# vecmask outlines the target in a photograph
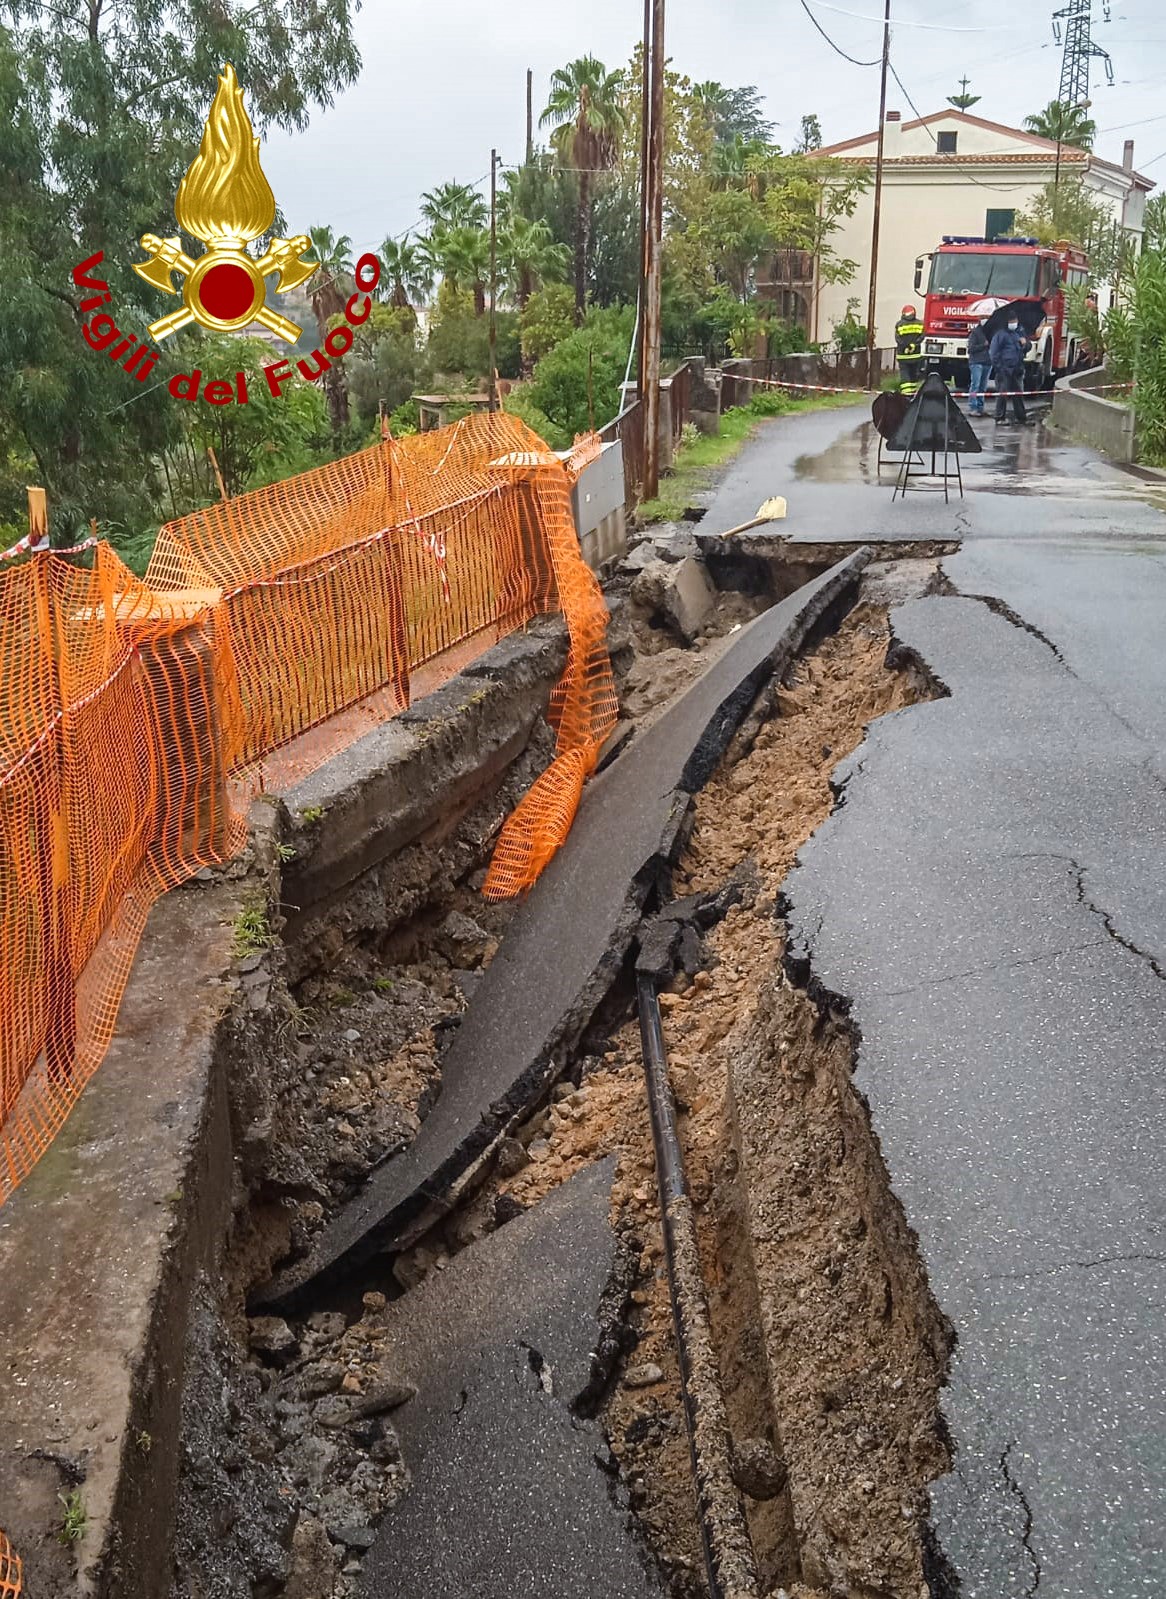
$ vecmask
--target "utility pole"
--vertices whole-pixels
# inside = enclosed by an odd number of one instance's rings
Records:
[[[878,269],[885,142],[886,109],[889,67],[891,0],[885,0],[885,8],[878,136],[873,211],[873,220],[867,330],[867,387],[874,389]]]
[[[637,393],[639,400],[643,403],[646,391],[645,347],[644,326],[649,267],[648,252],[648,233],[650,210],[649,150],[651,114],[651,81],[650,77],[652,14],[652,0],[644,0],[644,21],[641,104],[641,140],[640,163],[641,190],[640,223],[641,256],[637,316],[637,349],[636,353]]]
[[[491,151],[490,186],[490,284],[488,408],[491,413],[498,411],[496,361],[497,325],[496,317],[497,285],[497,177],[498,155],[496,149]]]
[[[644,499],[656,498],[659,486],[659,457],[663,195],[664,109],[665,52],[664,48],[665,0],[652,0],[652,32],[650,108],[651,116],[647,163],[649,208],[646,248],[647,266],[643,314],[644,330],[644,387],[641,391],[644,420],[644,462],[642,492]]]
[[[526,78],[526,163],[529,167],[533,162],[534,149],[533,136],[533,69],[527,69]]]

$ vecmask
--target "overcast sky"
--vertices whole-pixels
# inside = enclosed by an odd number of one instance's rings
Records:
[[[584,53],[597,54],[610,69],[626,62],[642,29],[642,0],[432,0],[365,0],[355,25],[364,65],[359,79],[330,110],[318,112],[304,135],[268,134],[263,145],[264,168],[293,230],[326,222],[364,248],[417,225],[419,194],[442,180],[477,181],[487,172],[493,144],[509,164],[521,160],[524,140],[526,68],[534,68],[536,120],[554,68]],[[672,67],[695,78],[759,86],[782,145],[793,145],[803,113],[818,114],[827,143],[863,133],[877,125],[878,70],[849,65],[817,34],[798,0],[667,0],[667,47]],[[1062,0],[893,0],[892,62],[923,115],[942,108],[965,71],[981,100],[974,112],[1014,126],[1058,94],[1061,54],[1053,41],[1051,16]],[[1120,161],[1124,138],[1135,138],[1137,166],[1160,183],[1166,182],[1166,114],[1161,97],[1166,65],[1166,18],[1160,0],[1113,0],[1112,21],[1103,24],[1101,0],[1094,0],[1094,39],[1112,54],[1117,85],[1107,87],[1102,62],[1095,63],[1092,113],[1099,126],[1098,154]],[[817,21],[842,48],[862,61],[877,58],[881,45],[881,0],[809,0]],[[892,79],[888,106],[913,115]]]

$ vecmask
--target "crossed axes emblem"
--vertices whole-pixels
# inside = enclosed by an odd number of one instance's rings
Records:
[[[159,342],[195,321],[210,329],[231,330],[256,322],[290,344],[300,337],[301,327],[265,305],[265,279],[275,273],[280,276],[275,289],[281,293],[299,286],[315,272],[317,264],[301,259],[311,245],[308,235],[274,239],[265,254],[255,261],[241,248],[211,249],[196,261],[183,251],[179,237],[163,239],[148,233],[139,241],[151,259],[133,265],[136,273],[155,288],[170,294],[178,293],[172,273],[182,274],[184,306],[150,324],[150,334]]]

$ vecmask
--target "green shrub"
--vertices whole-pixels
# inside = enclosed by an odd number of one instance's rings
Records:
[[[617,415],[620,407],[620,388],[625,374],[635,318],[633,307],[590,309],[583,326],[564,339],[538,363],[529,391],[531,400],[563,433],[573,437],[589,428],[588,390],[590,369],[595,425],[601,427]]]
[[[536,363],[574,331],[575,291],[565,284],[551,283],[533,294],[519,317],[521,352],[529,362]]]
[[[1138,350],[1141,307],[1140,302],[1135,311],[1123,305],[1114,306],[1106,313],[1103,323],[1103,335],[1107,372],[1112,381],[1119,383],[1129,382],[1134,376]]]
[[[840,352],[847,353],[867,348],[868,327],[858,319],[859,302],[857,298],[852,298],[848,300],[844,318],[833,326],[834,343]]]
[[[771,359],[776,359],[784,356],[818,350],[820,346],[808,340],[805,330],[796,324],[779,319],[765,321],[763,327],[767,342],[767,356]]]
[[[573,442],[573,438],[534,403],[530,393],[531,385],[526,384],[515,387],[505,399],[504,406],[507,413],[516,416],[535,432],[551,449],[559,450],[569,448]]]
[[[428,368],[433,374],[461,374],[477,383],[487,380],[489,369],[489,333],[488,318],[456,306],[434,318],[426,354]],[[517,313],[502,311],[497,315],[497,367],[500,377],[515,378],[519,375],[521,360]]]
[[[395,408],[389,415],[389,423],[392,434],[398,438],[418,433],[420,425],[420,410],[415,400],[409,399]]]
[[[752,416],[769,417],[789,414],[793,403],[790,397],[781,391],[761,389],[754,397],[747,409]]]
[[[1134,368],[1139,456],[1151,464],[1166,465],[1166,259],[1151,250],[1140,257],[1136,277],[1136,298],[1137,320]]]

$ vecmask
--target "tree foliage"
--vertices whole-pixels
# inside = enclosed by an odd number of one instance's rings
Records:
[[[131,270],[143,232],[174,235],[174,194],[199,140],[218,72],[225,60],[235,64],[257,132],[272,124],[302,129],[313,107],[327,104],[357,73],[349,0],[322,0],[308,9],[298,0],[218,0],[211,6],[144,0],[8,0],[0,6],[0,378],[0,464],[29,462],[49,495],[53,527],[67,538],[95,516],[101,525],[141,528],[169,504],[161,462],[182,428],[181,415],[158,382],[189,354],[181,336],[169,342],[152,384],[141,386],[118,366],[95,356],[83,341],[71,268],[98,250],[121,325],[140,330],[159,314],[157,296]],[[0,515],[23,495],[23,484],[7,477],[0,487]]]
[[[532,367],[571,334],[574,327],[574,292],[566,285],[555,283],[547,286],[531,295],[520,315],[520,333],[522,354]]]
[[[625,375],[634,323],[634,310],[630,307],[614,309],[591,308],[583,324],[557,345],[538,364],[528,391],[530,400],[570,437],[587,430],[594,423],[602,425],[619,411],[620,387]]]
[[[752,85],[729,89],[717,81],[706,81],[693,85],[693,96],[702,110],[717,143],[732,143],[738,139],[747,143],[771,141],[775,125],[765,117],[760,92]]]
[[[576,180],[578,198],[575,229],[575,266],[576,318],[581,321],[585,309],[593,216],[593,196],[598,181],[617,166],[627,116],[623,96],[625,75],[619,70],[611,72],[596,58],[588,55],[553,73],[548,101],[539,125],[552,127],[552,145],[562,165],[570,168]]]
[[[1097,130],[1095,121],[1089,117],[1084,107],[1067,105],[1055,99],[1040,111],[1025,118],[1024,128],[1042,137],[1073,147],[1087,150],[1092,149]]]
[[[1036,237],[1041,244],[1050,245],[1065,241],[1082,249],[1089,255],[1091,272],[1096,281],[1107,281],[1129,269],[1131,241],[1119,224],[1111,208],[1078,177],[1063,178],[1059,184],[1050,183],[1039,192],[1030,209],[1017,215],[1014,226],[1019,234]]]

